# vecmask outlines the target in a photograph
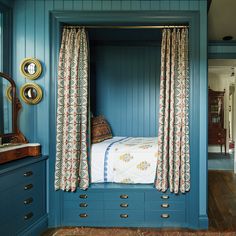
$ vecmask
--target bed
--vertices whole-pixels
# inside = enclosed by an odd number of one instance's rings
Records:
[[[102,142],[98,143],[92,145],[91,150],[90,162],[91,164],[91,183],[100,183],[111,182],[115,183],[138,184],[147,184],[154,183],[156,170],[158,145],[157,142],[157,137],[113,137]]]

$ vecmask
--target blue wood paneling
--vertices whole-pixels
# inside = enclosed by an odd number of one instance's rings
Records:
[[[50,67],[49,42],[50,38],[49,29],[49,13],[53,10],[84,10],[88,11],[119,10],[168,10],[201,10],[202,15],[204,11],[200,7],[197,1],[115,1],[90,1],[80,0],[82,1],[73,0],[69,1],[65,0],[19,0],[14,2],[14,43],[13,76],[17,83],[18,88],[27,81],[19,72],[19,65],[24,58],[33,56],[38,58],[42,61],[44,73],[38,80],[34,81],[43,87],[44,97],[41,103],[34,107],[27,105],[23,103],[23,107],[20,119],[20,127],[22,131],[30,141],[40,141],[43,145],[43,152],[48,154],[49,146],[49,104],[50,82],[51,78],[49,72]],[[133,97],[136,96],[134,91]]]
[[[235,59],[236,49],[236,43],[234,42],[221,42],[218,41],[214,42],[210,42],[208,45],[208,58],[211,59]]]
[[[198,95],[202,99],[196,103],[201,105],[196,116],[200,118],[200,123],[195,127],[199,127],[197,131],[199,135],[197,139],[201,139],[200,144],[195,146],[193,150],[198,151],[199,157],[199,198],[194,199],[199,203],[199,216],[206,216],[207,207],[206,206],[206,152],[206,120],[207,115],[205,106],[201,104],[206,104],[207,77],[206,56],[207,8],[207,1],[197,0],[186,1],[180,0],[173,1],[169,0],[157,1],[149,1],[139,0],[129,1],[119,0],[114,1],[108,0],[103,1],[95,0],[73,0],[69,1],[65,0],[18,0],[14,1],[13,44],[13,77],[17,83],[18,91],[20,86],[26,82],[26,79],[20,74],[19,69],[20,62],[26,57],[33,56],[38,57],[42,62],[44,71],[42,76],[34,82],[40,84],[43,88],[44,96],[42,102],[34,107],[24,104],[20,117],[20,127],[22,131],[30,141],[40,141],[43,145],[43,153],[46,154],[55,147],[50,147],[50,143],[55,144],[55,142],[50,142],[49,131],[55,129],[55,124],[49,125],[49,118],[55,114],[55,106],[49,108],[50,102],[54,103],[56,101],[50,101],[49,97],[57,77],[52,77],[50,72],[51,68],[51,61],[56,60],[50,56],[50,36],[50,15],[51,11],[71,10],[80,11],[143,11],[147,10],[156,11],[160,10],[165,11],[167,15],[171,16],[171,11],[177,11],[181,10],[198,12],[200,17],[199,25],[194,25],[195,29],[200,27],[200,35],[196,35],[199,41],[200,64],[200,68],[193,67],[193,70],[200,70],[199,76],[201,79],[200,85],[201,91]],[[132,93],[133,107],[133,114],[140,112],[137,105],[143,104],[151,99],[146,96],[145,90],[137,90]],[[145,115],[139,119],[137,115],[133,115],[134,122],[144,122],[149,118]],[[54,162],[54,155],[50,157],[50,170],[53,170]],[[143,101],[138,100],[139,92],[146,99]],[[132,74],[138,73],[135,67],[128,72]],[[143,81],[136,76],[133,80],[137,79],[137,83],[141,85]],[[132,132],[130,126],[130,122],[126,124],[128,132]],[[133,66],[141,62],[136,58],[133,62]],[[55,225],[55,219],[53,216],[51,220],[51,225]],[[153,81],[150,80],[146,85],[150,88]],[[49,186],[53,186],[52,174]],[[130,110],[131,102],[125,109]],[[144,132],[143,127],[141,127],[139,133]],[[55,217],[59,215],[60,212],[56,212]],[[155,105],[150,103],[150,108]],[[198,179],[198,174],[193,177]],[[149,129],[153,129],[152,123]],[[56,207],[59,202],[55,202]],[[54,194],[52,187],[51,193]],[[56,208],[51,207],[52,211]],[[195,121],[199,121],[197,117]],[[50,204],[54,204],[53,200]],[[142,105],[140,109],[145,106]]]
[[[200,106],[199,109],[199,156],[201,157],[199,160],[199,173],[200,179],[199,184],[199,188],[202,194],[199,195],[199,212],[200,217],[199,227],[207,227],[207,216],[206,212],[207,208],[207,187],[208,189],[207,180],[208,176],[207,167],[208,139],[207,135],[208,125],[208,105],[207,107],[208,101],[208,89],[207,70],[208,72],[207,63],[207,32],[206,28],[207,16],[207,11],[203,11],[206,9],[206,1],[199,1],[199,7],[202,13],[200,19],[201,32],[200,37],[200,49],[199,53],[200,59],[200,66],[199,70],[200,72],[199,77],[200,75],[199,88],[199,104],[206,104],[206,106]]]
[[[25,49],[24,53],[26,58],[27,57],[35,57],[35,52],[36,46],[35,42],[36,38],[35,32],[36,34],[36,20],[35,22],[36,14],[36,2],[34,1],[26,1],[26,9],[31,9],[31,11],[25,11],[25,32],[27,36],[24,43]],[[22,99],[21,101],[23,105],[23,112],[21,113],[22,117],[20,121],[21,126],[23,126],[24,134],[28,137],[30,142],[35,142],[37,134],[35,127],[36,126],[35,122],[37,122],[36,116],[37,108],[36,106],[32,106],[24,103]],[[24,82],[31,82],[31,81],[27,79],[26,78]],[[33,130],[35,132],[32,132],[32,128]],[[22,75],[19,76],[23,77]],[[20,59],[23,60],[23,58]],[[34,121],[33,123],[31,122]]]
[[[0,4],[1,3],[7,6],[8,7],[13,7],[13,1],[5,0],[0,0]]]
[[[93,112],[97,115],[101,114],[105,116],[110,124],[112,129],[113,135],[118,136],[157,136],[157,123],[159,100],[160,60],[160,44],[148,46],[148,42],[142,43],[142,45],[133,45],[129,41],[124,43],[115,45],[101,45],[91,49],[91,59],[96,65],[92,67],[95,71],[91,71],[91,83],[93,88],[94,81],[96,84],[96,88],[92,96],[95,95],[92,99],[96,105],[90,104],[94,108]]]

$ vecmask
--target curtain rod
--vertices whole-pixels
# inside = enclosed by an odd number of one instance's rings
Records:
[[[99,28],[114,29],[112,28],[121,29],[147,29],[156,28],[160,29],[165,28],[189,28],[189,26],[185,25],[181,25],[177,26],[176,24],[176,26],[170,25],[171,26],[165,25],[149,26],[100,26],[96,25],[98,26],[93,26],[87,25],[89,26],[64,26],[64,28],[71,29],[76,28],[74,29],[79,28]]]

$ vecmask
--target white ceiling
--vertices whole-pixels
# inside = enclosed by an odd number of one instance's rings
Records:
[[[214,74],[218,76],[219,77],[225,78],[229,78],[234,79],[236,76],[236,60],[234,59],[211,59],[209,60],[208,61],[208,70],[209,74]],[[232,77],[231,75],[234,70],[234,76]]]
[[[233,40],[236,40],[236,0],[212,0],[208,14],[208,39],[211,40],[222,40],[223,37],[228,35],[233,36]]]

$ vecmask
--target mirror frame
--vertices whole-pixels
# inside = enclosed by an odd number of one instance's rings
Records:
[[[18,124],[18,117],[19,111],[22,107],[22,106],[19,100],[16,95],[16,85],[13,79],[8,75],[4,73],[0,72],[0,77],[1,77],[9,81],[11,85],[12,97],[12,133],[2,134],[0,134],[0,136],[2,139],[2,143],[28,143],[27,139],[24,136],[20,131],[17,124]]]
[[[43,94],[41,87],[39,85],[32,83],[27,83],[23,85],[20,89],[20,95],[22,100],[27,104],[31,105],[35,105],[37,104],[42,100]],[[27,89],[35,89],[37,93],[36,97],[31,99],[26,97],[25,94],[25,90]]]
[[[20,68],[21,74],[28,79],[33,80],[37,79],[41,74],[42,72],[42,66],[39,60],[35,58],[25,58],[21,63]],[[25,67],[27,64],[31,64],[31,63],[35,64],[36,68],[36,70],[34,74],[30,74],[26,72]]]

